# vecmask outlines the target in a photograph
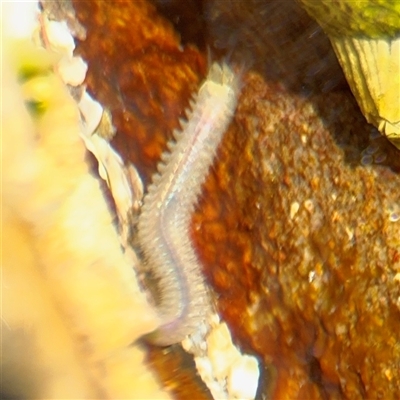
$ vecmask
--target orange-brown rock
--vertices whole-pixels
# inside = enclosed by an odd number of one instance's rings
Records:
[[[398,398],[400,350],[398,335],[400,324],[399,160],[397,151],[367,125],[349,91],[342,88],[343,79],[333,55],[319,30],[293,2],[220,2],[218,7],[210,1],[203,3],[208,27],[204,35],[212,46],[227,50],[232,58],[248,57],[247,46],[252,54],[252,72],[245,76],[243,91],[233,125],[226,134],[193,219],[193,239],[204,265],[205,274],[215,293],[219,310],[234,331],[236,339],[245,350],[258,353],[267,371],[261,386],[275,398],[306,399],[345,398]],[[88,90],[112,111],[114,123],[118,130],[114,143],[119,151],[136,165],[147,184],[171,134],[205,71],[206,58],[190,46],[180,49],[178,37],[171,26],[146,2],[75,2],[76,12],[89,34],[78,50],[89,63]],[[179,391],[179,398],[193,398],[194,391]],[[172,381],[164,375],[168,362],[164,367],[163,379],[170,386]]]
[[[193,222],[193,237],[205,266],[207,276],[218,297],[218,308],[234,330],[237,339],[245,349],[251,348],[264,358],[266,367],[274,371],[273,398],[307,399],[316,398],[394,398],[398,396],[400,346],[397,333],[400,327],[399,274],[400,269],[399,208],[399,163],[395,148],[383,139],[368,135],[375,130],[366,124],[354,101],[347,92],[318,95],[307,98],[293,95],[275,85],[267,84],[258,74],[248,74],[233,127],[227,134],[218,154],[218,162],[207,183]],[[387,158],[383,163],[363,165],[365,153],[372,152],[379,163],[383,153]]]
[[[170,23],[157,13],[156,8],[149,2],[144,0],[128,2],[74,1],[77,16],[87,30],[87,39],[79,44],[78,52],[89,64],[86,82],[89,92],[103,105],[111,111],[113,122],[118,132],[113,143],[122,156],[136,165],[143,178],[148,182],[159,159],[160,154],[165,148],[166,143],[172,136],[172,130],[179,127],[178,118],[183,117],[191,95],[196,92],[198,85],[206,71],[206,60],[192,45],[181,48],[178,36]]]

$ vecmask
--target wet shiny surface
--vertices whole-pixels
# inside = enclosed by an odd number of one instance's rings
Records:
[[[262,384],[273,398],[309,399],[373,397],[398,398],[400,350],[398,335],[400,324],[400,297],[399,188],[400,163],[397,150],[365,123],[353,98],[343,83],[343,77],[324,41],[312,43],[318,32],[302,12],[279,11],[278,4],[253,1],[250,8],[227,7],[222,1],[222,11],[209,2],[201,3],[206,16],[206,38],[215,44],[215,37],[220,38],[219,48],[230,47],[247,60],[240,47],[244,43],[253,43],[253,72],[245,75],[243,91],[234,122],[224,138],[193,219],[193,240],[203,262],[206,276],[215,293],[218,307],[244,350],[256,352],[263,361],[271,380]],[[171,134],[206,70],[206,55],[191,47],[179,48],[179,38],[169,23],[148,3],[75,2],[77,14],[88,31],[87,39],[78,50],[89,63],[88,89],[113,113],[113,121],[118,130],[114,144],[124,156],[135,164],[147,184]],[[160,369],[163,381],[177,386],[177,398],[193,398],[193,390],[167,373],[182,367],[172,365],[174,354],[153,348],[151,360]],[[321,63],[315,64],[316,55],[305,48],[321,49]],[[298,33],[297,47],[286,50]],[[260,15],[269,22],[263,26],[256,15]],[[262,67],[269,53],[275,58]],[[233,31],[235,40],[225,41]],[[274,26],[266,15],[273,15]]]
[[[267,85],[257,76],[248,76],[236,117],[236,125],[227,135],[219,153],[219,162],[207,183],[199,208],[194,217],[194,239],[202,255],[209,279],[218,295],[218,306],[244,348],[250,347],[263,355],[267,367],[276,372],[273,398],[347,398],[380,396],[387,399],[398,391],[397,383],[400,378],[396,364],[400,358],[400,349],[397,334],[399,327],[399,297],[400,241],[397,234],[399,227],[393,220],[393,210],[398,208],[399,195],[398,190],[399,176],[388,167],[375,164],[365,166],[361,163],[363,151],[378,142],[389,159],[395,160],[394,148],[380,139],[370,139],[371,130],[357,112],[356,103],[343,92],[304,99]]]

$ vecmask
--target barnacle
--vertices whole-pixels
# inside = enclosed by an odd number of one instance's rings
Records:
[[[350,2],[342,1],[332,2],[326,1],[316,2],[305,0],[299,0],[305,9],[319,22],[328,35],[354,95],[367,121],[375,125],[396,147],[400,148],[400,23],[400,7],[397,1],[390,2],[375,0],[360,2]]]
[[[394,145],[400,149],[400,38],[386,38],[380,39],[362,38],[340,37],[332,36],[331,41],[351,88],[366,119],[378,128]]]

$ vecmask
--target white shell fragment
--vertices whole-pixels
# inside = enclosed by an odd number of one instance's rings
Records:
[[[68,84],[72,86],[77,86],[83,83],[86,75],[87,69],[87,64],[79,57],[72,57],[71,59],[65,58],[61,59],[58,65],[58,72],[64,82],[64,83]]]
[[[130,231],[129,224],[132,213],[138,210],[143,194],[143,188],[141,180],[135,168],[131,165],[126,166],[120,156],[112,147],[107,139],[113,137],[115,129],[112,125],[111,119],[100,103],[94,100],[85,90],[78,104],[81,115],[81,137],[87,149],[94,155],[98,162],[98,169],[100,177],[106,181],[112,193],[119,219],[121,240],[125,244]],[[58,53],[62,54],[62,58],[57,64],[57,72],[65,84],[73,86],[80,86],[84,81],[88,66],[80,57],[73,56],[73,51],[75,47],[74,39],[66,23],[49,20],[46,15],[42,14],[42,23],[47,46]],[[109,134],[104,137],[96,132],[100,125],[107,125],[101,127],[103,132],[109,130]],[[110,123],[102,124],[103,120]],[[103,118],[106,113],[109,118]]]
[[[205,338],[190,336],[182,342],[184,349],[194,355],[197,369],[202,379],[206,384],[215,399],[238,399],[251,400],[255,398],[260,374],[258,361],[255,357],[244,354],[233,344],[230,332],[226,323],[220,321],[217,314],[212,314],[207,322],[208,326],[208,332]]]
[[[97,101],[93,100],[91,96],[86,92],[85,92],[82,97],[81,101],[79,103],[79,108],[83,116],[84,120],[84,125],[83,130],[86,136],[90,136],[96,129],[99,124],[102,117],[103,109],[101,105]]]
[[[79,104],[79,108],[85,121],[83,124],[81,136],[87,149],[94,155],[98,162],[98,171],[101,178],[105,180],[111,191],[115,204],[120,224],[122,241],[125,245],[129,234],[129,226],[131,214],[139,209],[141,200],[143,195],[143,188],[142,183],[137,171],[132,165],[126,166],[118,153],[113,149],[108,140],[97,134],[97,129],[105,111],[97,101],[93,100],[89,94],[85,91]],[[107,129],[114,129],[111,125]]]
[[[51,21],[45,18],[44,21],[46,32],[47,38],[52,49],[61,51],[71,57],[73,56],[73,50],[75,49],[75,45],[74,40],[65,22],[61,22]]]
[[[219,380],[226,378],[229,374],[231,367],[240,356],[241,355],[237,348],[233,345],[228,327],[225,323],[221,323],[216,328],[212,330],[207,339],[208,350],[207,355],[210,360],[215,378]]]
[[[231,367],[228,379],[228,391],[234,398],[247,399],[254,399],[257,391],[259,376],[258,361],[253,357],[245,355],[235,361]]]

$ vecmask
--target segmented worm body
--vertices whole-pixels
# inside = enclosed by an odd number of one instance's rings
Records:
[[[162,324],[157,330],[149,335],[148,340],[159,345],[168,345],[179,342],[186,336],[194,331],[207,312],[209,303],[200,265],[189,236],[189,226],[193,210],[221,139],[233,117],[239,93],[239,78],[228,65],[214,63],[193,104],[188,120],[180,132],[175,132],[175,141],[169,144],[170,152],[163,154],[161,163],[145,198],[138,224],[138,240],[144,255],[144,269],[150,272],[157,284],[159,291],[156,301]]]

